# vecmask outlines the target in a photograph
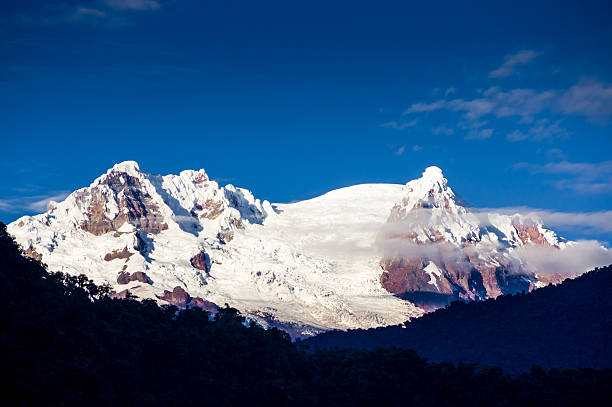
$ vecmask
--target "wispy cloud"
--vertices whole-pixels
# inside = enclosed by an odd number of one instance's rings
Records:
[[[50,201],[62,201],[71,193],[68,191],[55,191],[48,194],[16,197],[0,199],[0,211],[9,213],[32,212],[43,212],[46,210],[47,206]]]
[[[454,87],[451,87],[447,88],[444,94],[445,98],[446,97],[456,92],[458,90]]]
[[[158,1],[150,0],[105,0],[105,2],[109,7],[120,10],[141,10],[139,11],[148,10],[158,10],[161,6]]]
[[[502,91],[500,87],[495,86],[488,89],[482,93],[482,97],[471,99],[464,99],[460,98],[448,100],[444,99],[429,103],[421,102],[412,104],[409,108],[404,111],[404,115],[426,112],[432,112],[438,110],[444,109],[456,112],[463,112],[463,117],[472,120],[476,120],[484,116],[491,114],[499,118],[515,116],[519,116],[524,122],[530,122],[533,116],[551,107],[553,101],[559,95],[554,91],[536,91],[529,89],[514,89],[506,92]]]
[[[485,222],[490,214],[515,215],[519,215],[527,219],[533,219],[541,221],[546,227],[561,230],[580,232],[584,235],[588,235],[606,233],[612,233],[612,211],[578,212],[565,212],[519,206],[520,207],[484,208],[475,208],[474,210]]]
[[[502,78],[511,76],[517,73],[517,68],[521,65],[525,65],[531,62],[538,56],[537,52],[530,50],[522,50],[514,54],[508,55],[505,58],[505,62],[499,68],[494,70],[489,73],[489,78]]]
[[[449,136],[454,134],[454,129],[443,125],[432,129],[432,133],[435,135],[444,135]]]
[[[77,6],[64,3],[49,3],[28,14],[20,14],[13,16],[17,21],[23,24],[51,25],[72,24],[80,24],[104,27],[118,27],[132,24],[127,14],[130,12],[151,11],[158,10],[162,7],[158,1],[150,0],[105,0],[103,1],[96,1],[82,2],[86,5],[81,4]]]
[[[435,112],[444,111],[458,114],[454,127],[440,126],[432,128],[433,135],[448,135],[460,133],[466,139],[486,139],[496,134],[505,135],[506,140],[513,142],[525,141],[548,142],[568,138],[572,133],[561,125],[567,116],[583,116],[587,121],[606,126],[612,122],[612,83],[603,82],[593,78],[584,78],[568,88],[546,89],[513,88],[503,89],[499,86],[476,89],[473,96],[449,97],[457,92],[456,87],[436,88],[434,94],[438,94],[438,99],[431,101],[417,101],[404,110],[403,116],[408,116],[412,119],[419,118],[424,122]],[[528,64],[540,54],[532,50],[523,50],[514,54],[506,56],[503,65],[488,74],[492,78],[500,78],[510,76],[516,73],[518,68]],[[508,131],[508,126],[515,119],[515,128]],[[398,122],[389,122],[389,126],[401,127]],[[487,128],[480,129],[482,123],[488,123]],[[453,122],[446,117],[446,123]],[[499,121],[492,119],[505,119]]]
[[[482,140],[486,139],[491,138],[491,137],[493,133],[493,129],[487,128],[483,129],[471,129],[465,137],[466,140]]]
[[[527,169],[533,173],[555,175],[565,177],[563,179],[555,181],[554,184],[558,189],[563,189],[572,190],[583,193],[612,193],[612,161],[606,161],[598,163],[577,163],[565,161],[554,163],[550,163],[543,165],[524,163],[518,163],[513,166],[514,170]]]
[[[400,146],[394,153],[394,154],[399,156],[403,155],[404,151],[405,153],[406,146]]]
[[[564,93],[560,100],[560,107],[561,111],[567,114],[575,114],[587,116],[589,120],[607,124],[612,116],[612,84],[608,83],[603,83],[593,79],[583,79],[577,84],[573,86]]]
[[[405,110],[403,114],[405,115],[413,113],[432,112],[446,107],[447,101],[445,100],[440,100],[435,102],[429,103],[418,103],[412,104],[409,108]]]
[[[107,13],[97,9],[84,7],[79,7],[77,8],[76,8],[73,14],[73,18],[81,18],[84,16],[102,17],[106,17]]]
[[[547,119],[539,119],[535,125],[524,132],[519,130],[515,130],[506,136],[506,139],[513,142],[526,140],[530,139],[535,141],[552,140],[556,138],[563,138],[569,136],[569,132],[565,129],[559,126],[560,120],[552,123]]]
[[[401,131],[411,127],[413,127],[418,123],[418,119],[413,119],[413,120],[406,122],[402,122],[400,123],[396,121],[392,121],[384,123],[380,126],[390,128]]]

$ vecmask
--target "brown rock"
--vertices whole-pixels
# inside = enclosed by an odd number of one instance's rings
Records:
[[[208,267],[206,259],[206,256],[204,251],[200,251],[199,253],[193,256],[190,260],[191,265],[195,268],[203,271],[208,274]]]
[[[171,292],[165,289],[163,295],[159,298],[173,305],[180,306],[186,306],[190,302],[191,298],[187,292],[182,288],[180,286],[176,286]]]
[[[26,257],[29,257],[38,261],[42,261],[42,255],[36,251],[36,249],[32,246],[30,246],[24,253]]]
[[[220,231],[218,232],[217,237],[221,243],[226,244],[232,241],[234,237],[234,233],[231,229],[222,227]]]
[[[104,256],[104,260],[107,261],[111,261],[115,259],[129,259],[133,254],[128,251],[127,247],[125,247],[121,250],[113,250],[112,252],[108,253]]]
[[[202,204],[196,204],[191,212],[194,213],[197,211],[200,212],[199,217],[208,219],[213,220],[219,217],[223,212],[223,201],[219,200],[212,199],[208,199]]]
[[[431,277],[424,271],[424,267],[432,260],[425,258],[404,258],[400,257],[385,259],[380,263],[383,270],[380,280],[383,287],[388,291],[400,297],[408,300],[420,306],[428,311],[444,305],[453,300],[459,299],[466,300],[480,300],[488,298],[495,298],[499,295],[531,290],[532,286],[529,280],[530,274],[524,271],[520,273],[512,273],[513,268],[503,256],[496,255],[489,259],[483,259],[469,249],[470,242],[462,251],[450,245],[439,244],[439,257],[434,262],[444,275],[436,277],[437,285],[430,283]]]
[[[152,284],[152,282],[149,278],[145,273],[140,271],[132,273],[124,272],[126,271],[121,271],[117,278],[117,284],[127,284],[133,281],[137,281],[148,284]]]
[[[196,297],[191,299],[191,300],[188,304],[188,306],[193,307],[198,307],[212,314],[213,315],[217,313],[219,308],[215,303],[205,300],[199,297]]]
[[[546,239],[544,235],[540,232],[537,225],[533,224],[529,225],[525,225],[515,222],[513,225],[515,229],[520,240],[525,244],[532,243],[538,245],[543,245],[550,246],[550,243]]]
[[[145,232],[155,234],[168,228],[167,224],[163,222],[163,217],[149,193],[143,192],[143,188],[138,178],[131,176],[126,173],[112,172],[100,183],[109,187],[113,193],[109,196],[105,195],[98,186],[81,191],[76,197],[77,202],[88,203],[86,215],[88,219],[79,224],[82,229],[98,236],[118,229],[126,222],[138,227]],[[106,216],[105,205],[108,200],[115,200],[119,208],[118,214],[112,220]]]
[[[194,180],[194,183],[199,185],[209,181],[209,179],[207,175],[205,173],[201,172],[200,171]]]
[[[216,314],[219,308],[215,303],[205,300],[200,297],[191,297],[181,286],[176,286],[172,292],[165,289],[163,295],[159,298],[171,304],[182,308],[193,307],[198,307],[203,309],[212,314]]]

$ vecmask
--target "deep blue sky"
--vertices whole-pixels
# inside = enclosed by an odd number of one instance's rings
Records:
[[[612,210],[612,14],[609,2],[469,2],[349,2],[121,0],[7,1],[0,12],[0,133],[4,145],[0,171],[0,220],[8,222],[40,208],[39,202],[86,185],[116,162],[135,159],[148,172],[163,174],[204,167],[212,178],[252,190],[256,196],[276,203],[312,198],[334,188],[368,182],[403,183],[418,176],[429,164],[441,167],[455,191],[477,207],[525,206],[572,213]],[[612,240],[610,228],[591,234],[567,230],[566,236]]]

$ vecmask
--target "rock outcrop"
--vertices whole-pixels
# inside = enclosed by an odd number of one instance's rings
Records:
[[[106,261],[111,261],[115,259],[129,259],[133,254],[134,253],[130,253],[126,246],[121,250],[114,250],[109,253],[105,254],[104,259]]]
[[[42,255],[36,251],[37,250],[33,247],[32,246],[28,247],[24,252],[25,256],[29,257],[38,261],[42,261]]]
[[[82,229],[98,236],[117,230],[123,226],[126,222],[146,233],[156,234],[168,228],[158,207],[150,194],[143,186],[139,178],[120,170],[110,172],[101,178],[95,186],[78,191],[75,197],[76,202],[84,207],[86,219],[79,224]]]
[[[200,251],[190,259],[190,261],[191,265],[195,268],[203,271],[208,274],[209,269],[205,252],[204,251]]]
[[[163,295],[159,299],[163,300],[171,304],[181,308],[190,307],[199,307],[208,311],[209,312],[216,313],[218,309],[217,305],[209,301],[207,301],[199,297],[191,297],[181,286],[176,286],[172,291],[164,290]]]
[[[143,283],[152,285],[154,283],[150,279],[145,273],[140,271],[132,273],[124,272],[126,271],[121,271],[117,278],[117,284],[127,284],[133,281],[138,281]]]

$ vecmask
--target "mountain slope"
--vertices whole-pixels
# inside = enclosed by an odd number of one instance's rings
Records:
[[[153,175],[141,170],[137,163],[129,161],[115,165],[88,187],[75,191],[62,202],[50,204],[45,214],[23,217],[8,225],[8,230],[28,254],[45,262],[50,269],[75,275],[84,273],[98,283],[110,283],[118,296],[133,295],[182,306],[200,305],[210,308],[227,303],[265,326],[280,326],[295,335],[310,335],[326,329],[368,328],[400,323],[457,298],[469,300],[488,298],[545,285],[550,279],[519,256],[524,247],[544,247],[552,253],[569,246],[535,219],[473,212],[450,188],[438,167],[429,167],[420,178],[404,185],[366,184],[339,189],[308,201],[273,205],[255,198],[250,191],[230,185],[220,186],[203,171],[186,170],[177,175]]]
[[[415,350],[420,355],[434,361],[459,361],[500,366],[509,371],[527,370],[534,364],[549,368],[554,367],[612,367],[612,265],[594,270],[574,279],[568,279],[559,285],[550,285],[524,295],[504,296],[482,302],[455,302],[449,307],[429,314],[402,325],[374,329],[324,333],[303,342],[315,348],[321,347],[362,348],[397,347]]]
[[[422,314],[421,310],[387,292],[379,283],[378,257],[372,248],[377,229],[383,224],[389,208],[402,194],[402,185],[363,185],[338,190],[312,200],[273,208],[268,202],[255,199],[249,191],[231,186],[220,187],[202,171],[184,171],[179,175],[157,176],[146,173],[133,161],[115,165],[88,187],[76,191],[62,202],[51,204],[45,214],[21,218],[9,225],[8,230],[28,253],[38,256],[54,270],[75,274],[85,273],[97,283],[110,282],[119,293],[125,290],[142,298],[163,298],[165,290],[171,292],[178,286],[194,297],[221,305],[227,302],[265,325],[283,324],[286,329],[299,329],[305,333],[331,328],[368,327],[397,323]],[[347,255],[345,250],[333,251],[332,246],[354,247],[354,255]]]

